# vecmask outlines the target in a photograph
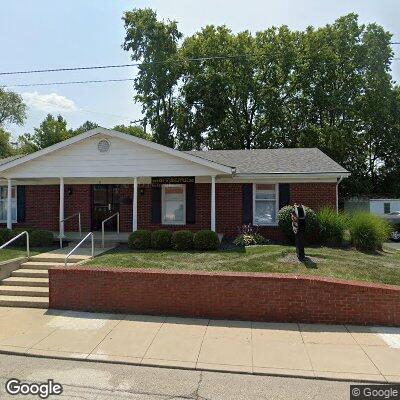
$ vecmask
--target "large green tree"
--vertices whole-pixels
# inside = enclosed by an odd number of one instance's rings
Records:
[[[121,124],[113,127],[114,130],[145,139],[151,141],[152,139],[152,135],[144,130],[143,127],[136,125],[125,125]]]
[[[30,152],[40,150],[67,139],[71,136],[70,132],[67,128],[67,121],[60,115],[55,117],[49,113],[47,116],[37,129],[36,127],[33,134],[27,134],[20,136],[19,140],[21,151],[21,153],[24,148],[26,152]]]
[[[142,104],[144,113],[152,129],[154,140],[158,143],[174,147],[175,109],[176,100],[174,90],[180,75],[180,66],[177,62],[178,42],[183,35],[178,31],[176,21],[158,21],[155,12],[149,9],[138,9],[131,12],[126,12],[123,17],[126,33],[123,48],[131,53],[132,60],[141,62],[134,84],[136,92],[135,99]]]
[[[390,67],[393,55],[390,43],[392,35],[377,24],[362,25],[355,14],[348,14],[325,26],[317,28],[310,27],[303,31],[291,31],[288,27],[270,28],[253,34],[247,31],[234,33],[226,26],[208,26],[182,41],[175,22],[158,21],[155,13],[147,9],[125,14],[126,39],[125,48],[133,53],[133,59],[143,62],[135,82],[136,100],[142,103],[144,113],[151,123],[155,141],[187,150],[204,148],[219,149],[241,149],[279,147],[318,147],[349,170],[353,175],[341,185],[342,195],[352,195],[383,192],[394,193],[393,183],[400,174],[399,151],[400,102],[399,89],[393,86]]]

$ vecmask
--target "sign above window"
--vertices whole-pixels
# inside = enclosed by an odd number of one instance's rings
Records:
[[[195,177],[152,177],[152,185],[171,184],[178,184],[195,183]]]

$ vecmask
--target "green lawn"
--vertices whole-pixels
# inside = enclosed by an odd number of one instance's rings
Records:
[[[24,248],[7,248],[5,249],[1,249],[0,252],[0,262],[3,261],[9,260],[15,258],[22,257],[26,256],[26,249]],[[42,249],[32,248],[34,249],[30,249],[31,256],[32,255],[34,255],[48,251],[50,249],[44,248],[46,249]]]
[[[322,247],[306,249],[306,253],[316,264],[309,263],[305,265],[296,261],[294,247],[279,245],[249,247],[242,251],[238,250],[230,250],[204,253],[196,252],[155,251],[137,252],[131,251],[125,248],[118,248],[97,257],[87,264],[94,267],[99,266],[118,268],[148,268],[217,271],[287,273],[294,273],[306,275],[318,275],[345,279],[369,281],[400,285],[400,251],[388,250],[375,254],[366,254],[350,249],[335,249]]]

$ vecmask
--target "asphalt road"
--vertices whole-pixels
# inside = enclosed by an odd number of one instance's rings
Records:
[[[40,397],[26,396],[11,396],[5,392],[5,382],[11,378],[16,378],[24,382],[35,382],[39,383],[51,379],[63,385],[63,392],[61,396],[50,396],[51,400],[59,397],[63,399],[127,399],[144,400],[183,399],[216,400],[223,399],[236,400],[287,399],[295,400],[320,399],[328,400],[349,399],[349,387],[350,383],[309,379],[270,377],[239,374],[206,372],[161,368],[157,368],[93,362],[64,360],[6,355],[0,355],[0,399],[36,399]]]

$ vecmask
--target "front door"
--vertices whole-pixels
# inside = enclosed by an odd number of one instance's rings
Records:
[[[119,189],[119,185],[92,185],[92,230],[96,231],[100,231],[102,227],[102,221],[119,211],[120,202]],[[117,231],[117,219],[115,217],[105,223],[105,231]]]

